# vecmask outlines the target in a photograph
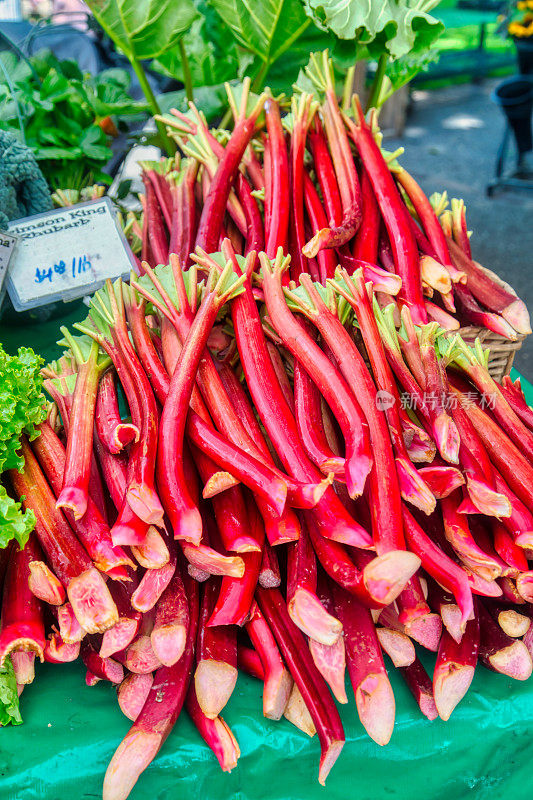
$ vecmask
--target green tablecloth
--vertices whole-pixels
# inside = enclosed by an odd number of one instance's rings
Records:
[[[479,667],[470,691],[447,723],[424,719],[399,675],[392,670],[391,679],[396,699],[396,725],[390,744],[382,749],[369,739],[359,722],[350,688],[350,703],[341,709],[347,742],[323,789],[317,782],[319,747],[317,736],[311,740],[285,720],[270,722],[261,716],[261,687],[258,681],[241,676],[224,716],[239,741],[242,756],[232,774],[223,774],[210,750],[201,739],[184,712],[156,760],[146,771],[131,794],[131,800],[164,800],[181,797],[197,797],[203,800],[322,800],[346,800],[353,796],[360,800],[407,800],[416,794],[431,800],[457,800],[464,797],[480,800],[520,800],[529,796],[531,737],[533,729],[533,682],[518,683]],[[108,761],[131,724],[118,709],[114,688],[102,682],[90,689],[84,684],[84,669],[78,664],[37,666],[36,682],[26,688],[21,699],[24,726],[0,730],[0,800],[82,800],[101,797],[102,781]],[[59,324],[69,324],[85,314],[80,305],[57,320],[21,329],[0,327],[0,339],[11,350],[19,344],[30,344],[49,358],[59,353],[53,347]],[[529,399],[533,403],[533,386],[524,382]],[[423,658],[431,670],[431,657]]]

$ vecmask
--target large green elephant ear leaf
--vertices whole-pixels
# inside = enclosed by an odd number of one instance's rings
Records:
[[[275,62],[281,55],[287,51],[309,25],[311,21],[306,14],[301,0],[232,0],[209,0],[210,4],[229,28],[240,46],[257,57],[267,66]]]
[[[430,47],[443,29],[443,24],[429,13],[440,0],[359,0],[304,0],[305,10],[317,25],[331,31],[341,39],[356,40],[359,44],[366,45],[370,56],[387,52],[392,58],[399,58],[406,55],[420,52]]]
[[[138,60],[157,58],[167,51],[175,47],[180,38],[187,32],[198,15],[192,0],[87,0],[87,4],[98,22],[120,50],[128,57]]]

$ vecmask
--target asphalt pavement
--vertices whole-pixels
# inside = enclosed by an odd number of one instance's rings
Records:
[[[427,193],[447,190],[449,197],[462,197],[466,204],[468,228],[473,231],[471,242],[474,258],[497,273],[510,284],[526,303],[533,318],[533,192],[499,190],[489,199],[485,188],[494,175],[496,155],[505,127],[504,119],[500,110],[491,99],[491,93],[499,81],[488,81],[481,84],[470,84],[429,91],[414,90],[406,127],[402,139],[388,138],[385,144],[387,151],[401,145],[406,149],[400,161],[416,178]],[[533,336],[529,336],[515,359],[516,368],[533,383]]]

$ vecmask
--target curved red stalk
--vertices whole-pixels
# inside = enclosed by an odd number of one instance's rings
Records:
[[[158,483],[174,532],[174,537],[199,545],[202,535],[202,523],[198,509],[191,497],[186,484],[183,463],[183,444],[187,414],[196,374],[197,367],[224,296],[219,294],[216,288],[204,297],[183,347],[175,370],[172,376],[168,395],[162,413],[159,428],[159,444],[157,462]]]
[[[360,104],[356,98],[358,125],[354,124],[350,119],[344,118],[350,134],[357,147],[365,168],[367,172],[388,233],[394,258],[395,270],[402,279],[401,299],[410,307],[414,321],[418,324],[425,324],[427,320],[422,291],[418,259],[418,247],[405,217],[406,213],[397,187],[380,150],[373,137],[372,131],[366,122]]]
[[[250,115],[246,118],[246,106],[248,98],[248,87],[244,87],[240,109],[231,135],[210,186],[208,194],[205,199],[199,223],[196,239],[196,246],[201,248],[208,252],[215,252],[218,248],[218,237],[221,230],[227,202],[232,185],[242,158],[252,136],[257,118],[262,110],[265,99],[264,95],[260,97]]]
[[[464,571],[456,564],[431,540],[405,506],[403,505],[404,530],[407,543],[411,551],[419,556],[423,568],[437,581],[445,588],[453,593],[462,612],[462,625],[464,626],[469,618],[473,607],[472,594]]]
[[[168,262],[168,243],[167,236],[160,207],[154,187],[147,174],[145,172],[142,176],[145,192],[143,231],[145,226],[147,230],[147,239],[154,263],[151,265],[164,264]]]
[[[362,494],[366,478],[372,466],[367,424],[363,413],[353,394],[340,374],[301,324],[288,309],[283,293],[281,275],[287,264],[279,257],[272,267],[267,258],[261,258],[264,294],[270,319],[289,350],[300,362],[318,387],[334,414],[341,428],[346,446],[345,478],[351,497]]]
[[[412,664],[408,666],[400,668],[400,672],[417,703],[423,715],[432,720],[437,718],[438,714],[433,695],[433,691],[431,679],[427,673],[421,661],[416,657]]]
[[[237,661],[239,670],[259,680],[264,681],[265,677],[265,673],[260,656],[255,649],[239,644]]]
[[[361,177],[362,213],[361,225],[355,236],[352,247],[352,253],[353,257],[373,264],[377,263],[380,226],[381,215],[367,171],[363,167]]]
[[[63,485],[57,501],[57,507],[65,507],[71,510],[76,520],[80,519],[86,512],[88,499],[92,450],[93,425],[97,390],[100,374],[97,363],[99,349],[97,344],[93,343],[88,359],[78,364],[78,369],[72,405],[69,416],[69,432],[67,440]]]
[[[294,255],[291,265],[291,279],[296,280],[301,273],[309,271],[310,267],[303,251],[306,237],[304,215],[304,162],[305,146],[307,131],[314,113],[312,106],[312,96],[303,93],[298,102],[293,98],[292,106],[293,124],[290,145],[290,186],[291,190],[290,211],[290,250]],[[271,153],[271,169],[277,169]],[[277,256],[277,250],[273,257]]]
[[[310,460],[325,474],[332,471],[342,479],[345,474],[345,459],[335,454],[329,445],[324,428],[322,412],[321,394],[317,386],[298,360],[295,359],[294,368],[294,409],[296,421],[301,441]]]
[[[265,541],[264,525],[256,506],[252,499],[248,497],[244,517],[247,523],[249,535],[256,543],[256,550],[243,553],[241,557],[244,563],[244,575],[239,578],[224,576],[221,581],[220,590],[212,613],[208,621],[208,626],[223,625],[243,625],[248,617],[252,603],[255,590],[258,580],[263,557],[261,550]]]
[[[315,236],[324,229],[328,229],[328,221],[319,196],[317,191],[306,169],[303,172],[304,186],[304,196],[305,206],[311,229]],[[330,248],[325,249],[321,249],[316,255],[319,268],[320,280],[324,284],[327,278],[333,277],[337,264],[337,258],[335,252]],[[269,257],[274,258],[276,253]]]
[[[158,601],[155,612],[154,624],[150,637],[153,650],[160,662],[166,666],[171,666],[181,658],[186,646],[186,638],[189,622],[189,609],[182,579],[178,569],[176,569],[170,583]]]
[[[533,409],[527,403],[521,387],[519,378],[513,382],[509,375],[505,375],[502,379],[500,390],[511,407],[529,429],[533,431]]]
[[[55,499],[27,441],[23,438],[21,442],[21,452],[25,461],[24,471],[10,470],[9,475],[17,496],[26,498],[22,501],[23,509],[32,508],[36,517],[35,533],[57,577],[66,588],[68,597],[74,609],[77,618],[83,628],[91,633],[103,632],[117,622],[118,614],[108,589],[100,573],[92,566],[92,562],[84,549],[78,541],[62,514],[55,506]]]
[[[123,714],[132,721],[136,720],[141,712],[150,692],[154,679],[152,673],[144,674],[140,674],[130,673],[122,682],[118,688],[117,695],[119,706]]]
[[[263,673],[262,679],[264,683],[263,696],[263,713],[266,718],[278,720],[283,714],[291,692],[293,681],[283,662],[276,642],[268,624],[256,603],[254,603],[249,619],[246,624],[246,630],[259,658]]]
[[[206,716],[199,705],[194,687],[191,683],[186,700],[186,708],[194,724],[202,737],[212,750],[224,772],[229,772],[237,766],[237,762],[240,755],[240,750],[236,739],[228,726],[220,716],[212,720]]]
[[[384,402],[384,415],[378,405],[378,396],[376,388],[360,355],[352,342],[348,345],[349,334],[341,333],[341,324],[332,322],[334,318],[314,291],[312,298],[318,310],[318,320],[324,319],[323,325],[328,325],[328,342],[337,355],[343,371],[354,393],[364,391],[362,406],[367,417],[374,456],[374,467],[371,476],[373,534],[378,553],[384,552],[388,549],[400,549],[404,547],[400,518],[400,494],[408,501],[428,513],[432,511],[435,505],[434,497],[410,461],[404,442],[398,410],[400,403],[397,389],[381,343],[381,339],[368,296],[362,273],[358,270],[351,278],[346,270],[341,270],[347,292],[336,281],[333,285],[355,310],[376,383],[385,400],[392,398],[393,402]],[[308,282],[304,282],[308,292],[313,292]]]
[[[118,684],[122,682],[124,678],[124,670],[122,665],[110,658],[102,658],[94,647],[94,645],[85,639],[81,646],[81,657],[83,662],[87,668],[93,675],[102,680],[107,680],[114,684]]]
[[[140,434],[138,428],[131,423],[124,422],[120,416],[118,405],[118,398],[116,390],[115,377],[113,371],[107,371],[100,380],[97,391],[95,417],[96,430],[101,441],[111,453],[116,454],[133,441],[137,441]]]
[[[290,618],[284,600],[278,590],[259,588],[256,594],[259,606],[274,636],[289,670],[299,689],[304,702],[310,713],[317,730],[321,746],[321,755],[319,773],[319,782],[324,785],[327,775],[339,755],[345,740],[341,720],[323,678],[315,667],[303,636]]]
[[[30,562],[40,558],[41,552],[34,535],[32,534],[23,550],[12,550],[7,569],[3,589],[2,611],[0,626],[0,668],[12,651],[20,650],[37,654],[42,662],[46,642],[43,617],[42,603],[31,591],[28,584]]]
[[[533,668],[533,664],[530,654],[522,641],[514,639],[506,634],[494,620],[481,601],[476,601],[476,614],[479,619],[480,634],[479,651],[479,656],[484,665],[490,669],[518,680],[527,680],[531,675]]]
[[[260,586],[264,588],[276,588],[280,586],[281,580],[278,558],[275,551],[266,540],[263,546],[262,559],[258,580]]]
[[[517,571],[522,572],[528,570],[528,563],[523,550],[516,544],[511,535],[501,521],[497,520],[492,520],[492,531],[494,539],[494,547],[499,557],[507,564]]]
[[[459,403],[468,405],[468,416],[488,454],[493,465],[500,473],[513,492],[529,507],[533,506],[533,467],[514,443],[494,420],[475,403],[467,403],[465,396],[459,390],[454,389],[459,398]],[[453,375],[450,381],[455,388]]]
[[[87,509],[82,518],[77,520],[71,511],[66,510],[65,514],[71,526],[90,557],[98,568],[105,572],[122,565],[129,566],[134,566],[133,562],[121,548],[114,546],[108,525],[89,494],[87,504]],[[62,443],[48,423],[41,423],[39,437],[33,441],[32,447],[49,482],[53,492],[57,495],[61,489],[66,460],[65,449]]]
[[[161,666],[155,674],[153,683],[143,707],[134,724],[116,751],[108,767],[104,781],[103,800],[125,800],[141,774],[155,757],[175,724],[185,700],[192,672],[196,635],[198,623],[198,590],[196,582],[189,579],[187,587],[187,595],[189,599],[190,619],[186,650],[178,663],[170,667]]]
[[[259,208],[257,201],[253,195],[249,184],[245,177],[239,172],[237,179],[237,190],[239,199],[242,205],[246,221],[246,244],[245,253],[255,250],[257,252],[263,250],[265,245],[265,235],[262,215]]]
[[[311,512],[307,512],[306,517],[313,548],[323,568],[332,579],[349,592],[353,594],[365,605],[370,608],[381,608],[393,602],[420,565],[420,559],[407,551],[390,551],[379,557],[375,557],[362,551],[351,551],[362,559],[358,565],[354,563],[343,546],[320,535],[316,521],[311,517]]]
[[[235,687],[238,674],[237,667],[237,652],[236,629],[232,626],[209,627],[208,621],[213,611],[219,589],[218,581],[210,579],[205,585],[201,606],[200,613],[194,683],[198,702],[204,714],[211,719],[215,719],[227,703]]]
[[[391,737],[394,725],[395,709],[394,697],[386,671],[374,624],[369,610],[362,605],[353,597],[337,585],[333,585],[333,596],[337,615],[342,623],[348,671],[355,697],[359,717],[369,736],[380,745],[386,745]]]
[[[341,634],[334,643],[330,645],[321,643],[311,638],[308,643],[310,652],[316,667],[327,682],[337,701],[344,704],[348,702],[345,689],[345,669],[346,665],[344,639]],[[318,578],[317,594],[322,605],[331,616],[335,616],[335,608],[332,593],[325,574],[321,572]]]
[[[470,499],[479,512],[489,516],[502,517],[509,517],[511,513],[511,505],[507,497],[496,490],[492,467],[486,451],[464,409],[459,403],[452,410],[452,415],[460,436],[459,460],[466,477],[466,486]]]
[[[317,568],[315,556],[306,526],[303,523],[299,540],[289,546],[287,557],[287,605],[289,614],[294,623],[307,635],[312,639],[325,645],[332,646],[338,639],[342,631],[342,627],[339,621],[325,609],[316,593],[317,585]]]
[[[334,228],[341,224],[343,213],[343,209],[334,167],[331,158],[326,137],[319,116],[315,115],[308,133],[308,141],[313,158],[313,166],[315,170],[329,220],[329,227]],[[268,254],[272,259],[277,253]]]
[[[280,388],[267,348],[258,311],[249,281],[246,282],[244,293],[232,301],[232,312],[238,348],[248,387],[251,393],[255,406],[276,451],[289,474],[301,481],[316,481],[320,474],[308,459],[299,441],[296,424]],[[332,490],[328,489],[313,511],[324,536],[369,546],[369,537],[346,512]]]

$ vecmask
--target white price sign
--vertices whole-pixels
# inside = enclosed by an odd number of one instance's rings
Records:
[[[14,250],[18,241],[18,237],[4,231],[0,231],[0,297],[2,294],[2,290],[9,265],[13,256]]]
[[[134,258],[116,219],[116,213],[109,197],[25,218],[10,223],[8,230],[20,239],[8,275],[7,288],[15,310],[21,311],[60,300],[69,301],[94,292],[109,278],[128,277],[134,266]]]

